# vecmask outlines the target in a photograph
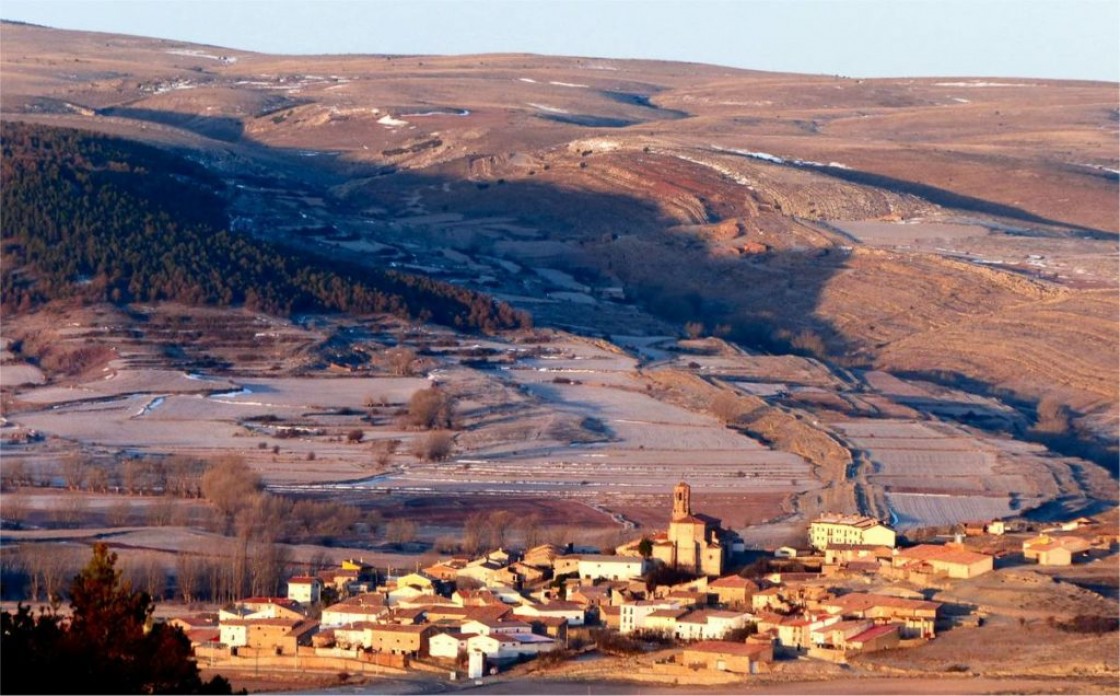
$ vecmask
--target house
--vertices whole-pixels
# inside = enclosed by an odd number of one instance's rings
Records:
[[[375,620],[389,611],[384,596],[379,593],[369,593],[356,596],[322,609],[321,621],[324,626],[337,626]]]
[[[684,648],[679,659],[680,663],[691,667],[709,670],[742,674],[757,674],[759,664],[773,662],[773,647],[766,642],[752,641],[744,643],[711,640],[699,642]]]
[[[679,618],[684,616],[690,612],[686,609],[680,607],[675,609],[659,609],[654,611],[645,617],[642,632],[660,634],[666,636],[675,636],[677,631],[677,622]]]
[[[299,645],[310,645],[311,637],[319,629],[319,623],[308,619],[266,618],[223,620],[219,625],[220,641],[233,648],[245,647],[269,651],[273,651],[277,654],[294,655]]]
[[[461,606],[485,606],[495,604],[501,604],[501,601],[494,593],[487,589],[459,589],[454,592],[451,597],[452,603]]]
[[[470,620],[491,620],[496,621],[511,615],[512,608],[504,604],[496,604],[479,607],[437,606],[430,606],[425,609],[425,613],[429,622],[451,622],[457,625]]]
[[[790,604],[785,600],[782,591],[779,587],[770,587],[754,593],[751,598],[751,607],[754,612],[767,611],[771,611],[788,612],[791,608]]]
[[[473,580],[484,586],[492,583],[496,581],[495,575],[504,568],[504,565],[493,561],[482,559],[483,560],[473,561],[466,566],[456,571],[456,579],[461,579],[465,578]]]
[[[496,660],[513,659],[528,655],[535,655],[553,650],[558,646],[557,642],[551,638],[528,633],[529,634],[509,634],[475,635],[469,638],[467,642],[467,651],[472,652],[477,651],[483,653],[488,658]]]
[[[369,647],[376,651],[414,656],[426,653],[428,648],[428,640],[435,632],[435,627],[430,625],[405,625],[377,624],[366,630],[370,640]]]
[[[645,629],[646,625],[645,621],[648,616],[659,609],[681,609],[679,603],[671,600],[641,600],[620,605],[619,631],[623,634],[628,634]]]
[[[994,520],[989,522],[985,529],[988,534],[1000,536],[1006,533],[1006,523],[1002,520]]]
[[[219,618],[278,618],[301,619],[306,617],[296,602],[286,597],[249,597],[235,603],[233,610],[219,610]]]
[[[921,573],[921,566],[927,566],[935,573],[944,574],[953,579],[969,579],[993,570],[994,558],[989,555],[965,550],[962,545],[953,543],[943,545],[923,544],[897,551],[896,555],[892,558],[892,567],[897,568],[907,568],[915,564]]]
[[[609,629],[617,630],[621,630],[621,606],[609,606],[599,606],[599,622]]]
[[[1084,538],[1072,536],[1054,536],[1044,533],[1023,542],[1023,553],[1025,558],[1029,560],[1036,560],[1042,566],[1066,566],[1071,565],[1075,556],[1087,552],[1090,548],[1090,543]]]
[[[730,575],[711,581],[708,585],[708,591],[716,596],[719,603],[728,606],[750,606],[752,595],[760,589],[755,582],[737,575]]]
[[[641,557],[611,556],[595,554],[581,555],[577,565],[577,571],[581,579],[596,579],[623,580],[641,577],[649,568],[648,560]]]
[[[893,555],[893,548],[886,545],[862,544],[828,544],[824,550],[824,565],[849,565],[853,563],[865,562],[872,563],[877,567],[880,561],[889,563]]]
[[[696,610],[676,619],[675,635],[678,640],[722,640],[732,631],[746,626],[754,617],[749,613],[738,611],[706,610]]]
[[[415,572],[397,577],[395,581],[395,588],[401,588],[410,587],[418,589],[423,593],[431,594],[437,591],[436,580],[432,577],[422,572]]]
[[[467,643],[472,634],[453,631],[433,634],[429,639],[429,655],[434,658],[441,658],[454,660],[467,651]]]
[[[896,544],[896,536],[895,531],[875,518],[863,516],[834,514],[823,514],[810,524],[809,539],[812,546],[820,551],[832,544],[882,545],[893,548]]]
[[[420,571],[426,576],[444,582],[455,581],[458,571],[466,567],[467,561],[463,559],[449,559],[425,568]]]
[[[524,621],[512,620],[508,621],[481,618],[464,621],[459,628],[462,633],[484,635],[501,634],[532,633],[532,626]]]
[[[578,555],[562,555],[554,558],[552,566],[554,577],[565,575],[578,575],[579,571],[579,566],[582,556]]]
[[[770,633],[781,647],[798,650],[809,649],[813,644],[812,637],[814,632],[841,620],[841,616],[831,616],[827,614],[799,614],[786,616],[773,614],[763,614],[758,616],[758,632],[763,633]]]
[[[570,589],[567,594],[568,601],[573,602],[587,608],[610,604],[610,590],[608,587],[589,585],[581,585]]]
[[[318,577],[304,576],[297,576],[289,579],[287,585],[288,589],[287,598],[299,603],[304,606],[309,606],[320,603],[321,599],[322,582]]]
[[[530,566],[540,569],[553,567],[553,561],[564,553],[561,548],[552,544],[544,544],[530,549],[526,551],[521,562]]]
[[[895,625],[879,625],[870,628],[859,634],[847,639],[844,650],[852,652],[866,653],[895,648],[899,646],[900,640],[899,626]]]
[[[814,630],[811,634],[811,640],[814,646],[843,650],[849,639],[862,633],[875,625],[874,621],[867,619],[852,619],[837,622]]]
[[[935,634],[935,626],[942,605],[937,602],[866,593],[851,593],[820,602],[820,611],[850,619],[870,619],[880,623],[896,623],[900,625],[900,631],[904,637],[932,638]]]
[[[528,619],[548,617],[564,619],[569,626],[580,626],[585,624],[585,610],[579,603],[556,600],[548,603],[536,604],[525,603],[514,608],[512,613],[516,616]]]
[[[172,618],[166,622],[169,626],[181,629],[190,642],[192,647],[215,644],[221,642],[221,635],[216,615],[198,615]]]

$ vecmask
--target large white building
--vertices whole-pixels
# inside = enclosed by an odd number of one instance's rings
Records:
[[[809,535],[812,547],[823,550],[831,545],[867,545],[896,547],[896,532],[875,518],[856,515],[824,514],[810,524]]]
[[[647,559],[640,557],[593,555],[581,555],[578,564],[578,572],[581,579],[629,580],[641,577],[647,570],[649,566]]]

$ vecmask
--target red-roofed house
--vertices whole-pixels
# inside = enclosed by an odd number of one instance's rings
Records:
[[[751,598],[755,592],[759,591],[758,585],[749,579],[734,575],[729,575],[713,581],[708,584],[709,592],[716,594],[719,603],[729,606],[750,606]]]
[[[926,565],[936,573],[942,573],[951,578],[960,579],[972,578],[993,570],[994,558],[989,555],[966,550],[959,544],[934,545],[930,544],[921,544],[916,546],[900,550],[892,559],[892,567],[897,568],[906,568],[912,565],[921,566]]]

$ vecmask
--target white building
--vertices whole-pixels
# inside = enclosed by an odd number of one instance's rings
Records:
[[[548,603],[540,604],[525,603],[514,608],[512,613],[517,616],[528,618],[540,618],[544,617],[563,618],[569,626],[580,626],[585,624],[585,611],[582,606],[573,602],[561,601],[553,601]]]
[[[558,645],[554,639],[533,634],[495,634],[491,635],[476,635],[469,638],[467,642],[467,649],[472,652],[479,651],[491,659],[506,659],[515,658],[525,655],[535,655],[555,649]]]
[[[650,614],[662,609],[680,609],[680,602],[673,600],[642,600],[634,602],[620,605],[620,622],[619,629],[621,634],[628,634],[647,628],[646,621]]]
[[[308,606],[319,603],[321,599],[322,582],[317,577],[303,576],[289,578],[287,585],[288,587],[287,598],[297,602],[304,606]]]
[[[640,557],[612,556],[593,554],[581,555],[578,564],[578,575],[582,579],[632,580],[641,577],[649,568],[647,559]]]
[[[678,640],[722,640],[733,630],[743,628],[755,618],[748,612],[704,610],[698,610],[676,619],[675,634]]]
[[[467,649],[468,640],[472,635],[460,632],[437,633],[429,638],[429,652],[430,656],[435,658],[456,659],[462,651],[464,653]]]
[[[822,550],[833,544],[886,546],[894,548],[896,544],[896,536],[895,531],[878,520],[870,517],[855,515],[824,514],[810,524],[809,534],[811,543],[814,548]]]

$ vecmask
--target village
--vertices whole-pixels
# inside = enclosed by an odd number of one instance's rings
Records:
[[[710,678],[749,680],[793,659],[842,664],[861,654],[921,647],[944,633],[982,626],[986,616],[972,605],[930,600],[940,591],[1012,563],[1062,568],[1113,554],[1117,540],[1116,525],[1086,517],[1028,531],[1024,522],[999,520],[961,526],[954,536],[904,546],[891,526],[867,516],[823,514],[811,522],[804,548],[784,547],[757,554],[747,566],[735,563],[752,557],[736,534],[722,528],[719,520],[692,510],[690,486],[682,482],[674,488],[667,529],[609,550],[547,544],[520,551],[499,548],[475,557],[453,556],[411,572],[387,572],[353,558],[317,574],[289,577],[286,597],[247,597],[212,613],[178,616],[169,621],[187,634],[200,665],[218,673],[319,672],[359,676],[418,674],[439,680],[480,682],[532,661],[543,670],[597,651],[605,656],[661,651],[645,677],[678,684],[712,683]]]

